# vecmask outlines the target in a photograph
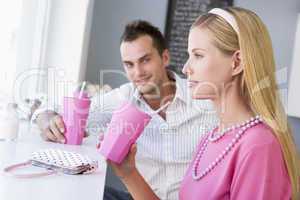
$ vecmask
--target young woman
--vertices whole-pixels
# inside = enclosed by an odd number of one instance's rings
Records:
[[[299,199],[299,160],[295,144],[287,121],[287,117],[280,102],[275,77],[275,67],[271,43],[266,27],[255,13],[241,8],[233,8],[221,9],[217,8],[199,17],[192,26],[189,34],[188,47],[189,58],[183,70],[188,77],[189,85],[193,99],[210,99],[214,104],[220,120],[219,126],[210,132],[200,141],[193,160],[181,184],[181,188],[179,192],[179,198],[185,200],[202,199],[217,200],[234,199],[277,200]],[[137,148],[133,146],[127,160],[121,165],[112,164],[115,171],[122,179],[134,199],[157,199],[154,193],[135,168],[134,157]]]
[[[271,43],[266,27],[255,13],[245,9],[237,8],[230,8],[226,9],[214,9],[198,18],[194,23],[190,31],[188,45],[189,58],[182,72],[187,74],[193,98],[198,99],[212,99],[220,120],[220,125],[206,136],[200,143],[196,152],[195,158],[188,170],[181,186],[180,193],[181,199],[215,199],[268,199],[277,200],[299,199],[299,162],[295,144],[287,121],[287,117],[280,102],[275,79],[275,67]]]

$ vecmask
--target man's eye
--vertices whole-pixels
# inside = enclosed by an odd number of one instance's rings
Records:
[[[132,64],[125,63],[124,66],[129,69],[130,68],[134,67],[133,66]]]
[[[148,63],[150,59],[148,58],[146,58],[142,60],[142,63]]]

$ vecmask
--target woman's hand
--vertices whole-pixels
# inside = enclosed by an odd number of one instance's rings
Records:
[[[136,144],[133,144],[130,149],[129,153],[128,154],[121,164],[117,164],[109,160],[107,160],[108,164],[112,166],[114,172],[120,179],[124,181],[129,178],[130,178],[130,176],[137,172],[136,166],[135,163],[135,158],[137,150]]]
[[[130,149],[128,154],[125,158],[121,164],[117,164],[107,159],[107,163],[111,166],[112,166],[114,172],[120,179],[124,181],[124,180],[137,171],[135,163],[135,156],[137,151],[137,147],[136,144],[133,144]],[[102,141],[104,140],[104,134],[100,134],[95,148],[100,149]]]
[[[135,158],[137,150],[137,146],[134,143],[131,147],[129,152],[127,156],[121,164],[117,164],[107,159],[107,163],[112,166],[114,173],[120,178],[127,188],[133,199],[138,200],[159,200],[159,199],[148,184],[137,170],[135,162]],[[100,144],[96,146],[100,148]]]

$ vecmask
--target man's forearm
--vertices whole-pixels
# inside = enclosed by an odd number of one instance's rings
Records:
[[[135,170],[135,172],[129,177],[122,179],[123,182],[127,188],[132,197],[136,200],[159,200],[159,199],[148,184],[147,183],[137,170]]]

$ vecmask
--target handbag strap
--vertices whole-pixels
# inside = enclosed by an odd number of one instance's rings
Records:
[[[13,177],[20,178],[32,178],[46,176],[51,175],[58,172],[56,172],[55,170],[46,169],[48,170],[45,172],[33,173],[23,174],[11,173],[15,170],[19,168],[31,165],[31,161],[26,161],[28,162],[24,162],[11,165],[4,168],[4,172],[11,174]]]

